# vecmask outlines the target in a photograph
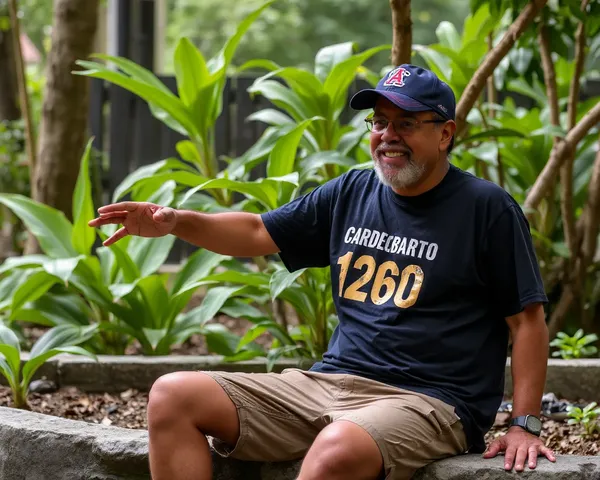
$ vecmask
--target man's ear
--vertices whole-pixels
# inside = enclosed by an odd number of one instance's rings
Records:
[[[454,134],[456,130],[456,123],[450,119],[449,121],[442,125],[442,135],[441,140],[439,146],[440,151],[447,151],[449,147]]]

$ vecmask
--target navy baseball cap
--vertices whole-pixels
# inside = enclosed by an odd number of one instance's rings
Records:
[[[455,96],[451,88],[437,77],[433,72],[417,66],[408,64],[404,64],[395,68],[382,78],[374,89],[364,89],[356,93],[350,101],[350,106],[356,110],[361,110],[374,108],[378,98],[383,96],[400,108],[409,111],[417,112],[422,111],[434,111],[444,118],[451,120],[455,120]]]

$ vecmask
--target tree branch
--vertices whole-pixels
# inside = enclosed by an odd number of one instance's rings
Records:
[[[498,183],[500,187],[504,188],[505,183],[504,172],[501,155],[499,142],[497,138],[494,139],[497,145],[497,167]],[[494,82],[494,76],[490,75],[487,79],[487,102],[492,105],[497,103],[497,94]],[[487,39],[488,43],[488,51],[493,50],[493,32],[490,32]],[[488,115],[492,121],[495,117],[495,108],[490,108]],[[485,123],[485,118],[482,114],[482,118]]]
[[[598,233],[600,225],[600,137],[591,178],[588,188],[588,198],[582,214],[583,222],[583,239],[581,256],[586,268],[590,265],[596,252]]]
[[[600,102],[590,110],[583,117],[568,133],[565,138],[558,143],[552,150],[550,157],[544,168],[536,180],[525,201],[525,209],[531,211],[537,208],[541,200],[552,186],[555,178],[567,155],[575,151],[577,145],[594,126],[600,122]]]
[[[486,57],[466,87],[458,103],[456,110],[457,136],[461,135],[466,125],[466,117],[484,88],[487,79],[493,72],[500,62],[508,53],[516,41],[526,29],[533,21],[535,17],[547,2],[547,0],[531,0],[508,30],[502,39]]]
[[[25,122],[26,148],[30,173],[31,192],[33,197],[35,187],[36,147],[35,132],[34,134],[28,95],[27,88],[27,84],[20,40],[20,28],[18,16],[18,10],[16,0],[8,0],[8,7],[11,25],[11,29],[13,33],[13,44],[19,96],[22,116]]]
[[[392,16],[393,33],[392,56],[392,64],[395,66],[411,62],[412,44],[411,0],[390,0],[390,5]]]

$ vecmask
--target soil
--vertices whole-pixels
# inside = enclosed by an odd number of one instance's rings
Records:
[[[99,393],[85,393],[73,387],[67,387],[52,393],[31,393],[29,397],[30,409],[35,412],[93,423],[133,429],[147,429],[146,408],[149,394],[130,389],[117,394]],[[559,454],[600,456],[600,434],[586,436],[581,426],[567,424],[565,420],[555,420],[544,417],[544,429],[541,437],[545,444]],[[506,413],[498,413],[495,424],[486,437],[487,442],[504,433],[510,414]],[[11,406],[10,390],[6,387],[0,386],[0,406]]]

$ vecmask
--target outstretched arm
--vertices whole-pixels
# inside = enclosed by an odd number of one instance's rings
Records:
[[[190,243],[221,254],[242,257],[260,256],[278,253],[279,249],[266,229],[260,215],[243,212],[231,212],[215,214],[208,214],[165,207],[146,202],[122,202],[98,208],[99,217],[89,222],[90,227],[98,227],[109,224],[123,225],[103,243],[106,247],[128,235],[135,235],[145,237],[157,237],[172,234]]]

